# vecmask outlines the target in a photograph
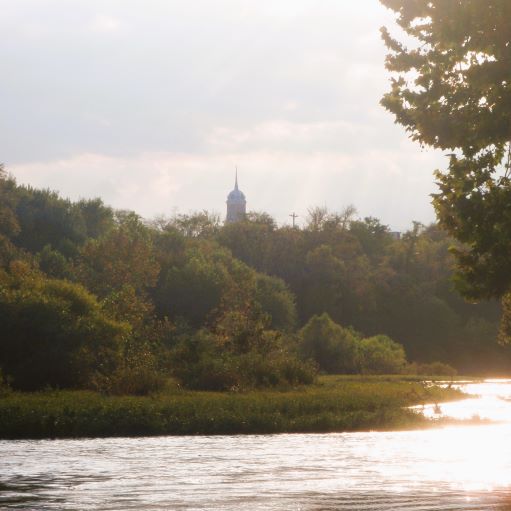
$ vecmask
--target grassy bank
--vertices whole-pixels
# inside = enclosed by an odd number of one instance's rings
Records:
[[[406,406],[457,399],[461,395],[457,390],[424,385],[415,378],[389,377],[330,377],[321,377],[314,385],[286,391],[266,391],[243,393],[192,392],[177,390],[149,397],[117,396],[104,396],[96,393],[80,391],[52,391],[36,393],[12,393],[0,398],[0,438],[28,438],[169,435],[270,433],[287,432],[316,432],[402,429],[423,426],[428,423],[423,417],[406,409]]]

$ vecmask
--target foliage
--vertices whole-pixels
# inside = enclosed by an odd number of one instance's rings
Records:
[[[18,198],[16,206],[16,213],[21,230],[14,240],[17,245],[31,252],[37,252],[41,250],[47,245],[54,247],[67,256],[74,255],[78,246],[86,240],[86,228],[84,220],[80,213],[79,209],[68,200],[61,199],[58,194],[49,190],[36,190],[29,188],[17,188]]]
[[[132,286],[138,294],[155,284],[159,271],[159,267],[153,253],[150,234],[136,214],[129,212],[118,212],[116,216],[116,226],[98,239],[89,239],[80,250],[76,267],[76,273],[79,280],[100,297],[106,297],[110,293],[126,285]]]
[[[447,364],[438,361],[427,364],[419,364],[410,368],[413,374],[428,376],[434,375],[435,376],[444,376],[452,378],[457,375],[457,371],[451,366]]]
[[[261,317],[251,316],[249,311],[235,313],[229,312],[218,321],[214,332],[202,329],[192,336],[183,338],[174,349],[172,357],[174,375],[188,388],[206,390],[242,390],[272,386],[283,386],[310,383],[314,380],[316,369],[312,363],[300,361],[290,348],[291,343],[282,337],[280,333],[265,329],[265,324]]]
[[[301,343],[300,348],[303,357],[313,359],[325,373],[340,374],[360,373],[365,374],[398,374],[403,372],[407,363],[406,356],[403,346],[384,335],[378,335],[363,339],[351,329],[344,328],[333,321],[327,313],[317,316],[313,316],[300,332]]]
[[[156,288],[153,294],[157,310],[160,315],[172,318],[180,317],[184,318],[197,328],[203,325],[212,311],[219,306],[223,295],[229,287],[235,285],[232,273],[229,271],[232,266],[241,264],[233,260],[227,252],[220,250],[215,250],[208,246],[201,247],[192,245],[184,251],[183,260],[171,265],[163,265]]]
[[[263,275],[257,275],[255,299],[260,306],[263,313],[267,314],[270,319],[270,327],[275,330],[285,331],[287,332],[294,331],[297,321],[297,313],[294,297],[283,280],[279,278]]]
[[[313,316],[300,332],[301,342],[301,352],[304,357],[313,359],[318,364],[320,369],[328,373],[352,373],[356,372],[357,359],[357,339],[353,332],[340,326],[333,321],[326,312],[319,316]]]
[[[50,277],[63,279],[64,278],[69,278],[72,274],[68,260],[62,253],[57,250],[54,250],[49,244],[44,246],[42,250],[37,255],[37,259],[39,264],[39,268],[47,275]]]
[[[115,370],[119,362],[121,342],[128,331],[127,326],[113,321],[105,315],[95,298],[81,286],[64,281],[46,278],[22,262],[11,263],[9,271],[0,273],[0,330],[2,334],[0,344],[0,357],[2,368],[12,379],[13,387],[32,390],[42,388],[48,385],[58,387],[75,387],[88,385],[95,373],[107,374]]]
[[[333,377],[323,378],[317,384],[294,389],[240,393],[191,392],[177,390],[148,397],[122,396],[106,396],[89,392],[66,391],[33,393],[13,393],[0,399],[0,438],[23,438],[101,436],[124,436],[214,434],[352,431],[403,429],[413,427],[424,427],[431,423],[422,416],[409,410],[407,406],[458,399],[463,396],[459,391],[435,386],[426,386],[419,382],[378,377],[369,379]]]
[[[146,395],[153,394],[160,391],[164,388],[166,381],[165,375],[159,371],[153,354],[148,351],[139,351],[136,357],[129,357],[123,360],[115,370],[107,374],[102,374],[98,373],[93,376],[91,387],[101,393],[113,395]]]
[[[317,207],[309,208],[306,221],[306,229],[313,232],[330,231],[344,231],[349,228],[356,214],[356,209],[352,204],[346,207],[339,213],[329,211],[327,207]]]
[[[386,226],[381,224],[377,218],[371,217],[367,217],[362,220],[351,221],[350,226],[350,231],[358,240],[365,253],[372,259],[376,259],[386,252],[392,243],[392,239],[389,233],[389,228]]]
[[[434,204],[441,226],[464,245],[453,248],[458,264],[457,288],[470,299],[501,298],[511,291],[511,272],[509,258],[511,220],[509,205],[511,198],[510,163],[511,149],[511,74],[510,57],[511,39],[507,21],[511,13],[511,4],[505,0],[450,2],[439,0],[382,0],[383,4],[395,11],[398,25],[412,42],[407,46],[390,36],[388,29],[383,29],[383,37],[388,48],[387,67],[394,75],[391,91],[384,96],[382,103],[410,133],[412,138],[423,144],[452,151],[447,172],[435,172],[440,190],[434,197]],[[501,337],[510,338],[504,324]]]
[[[218,215],[210,213],[206,210],[189,215],[182,214],[174,216],[170,221],[162,221],[163,226],[166,230],[175,229],[185,237],[190,238],[209,238],[216,234],[220,227],[220,219]]]
[[[275,229],[275,221],[266,215],[257,215],[249,213],[244,221],[227,224],[220,231],[218,235],[218,239],[221,244],[228,247],[236,258],[240,259],[250,266],[260,270],[268,259],[269,255],[269,244],[271,236]]]
[[[439,0],[381,0],[384,4],[397,14],[397,24],[408,36],[408,47],[391,37],[387,29],[382,29],[383,38],[389,50],[386,63],[388,70],[398,74],[392,81],[392,90],[384,96],[383,105],[396,115],[396,120],[407,128],[413,139],[425,144],[444,149],[462,148],[467,156],[472,156],[493,145],[501,147],[509,141],[509,94],[510,90],[509,45],[510,37],[507,22],[511,13],[511,5],[505,0],[450,2]]]
[[[407,362],[405,352],[402,346],[385,335],[379,335],[364,339],[358,341],[358,360],[360,371],[364,374],[398,374],[403,372]],[[434,374],[444,374],[442,373],[431,373]]]
[[[8,176],[2,164],[0,164],[0,236],[7,238],[12,238],[18,235],[20,231],[19,221],[16,215],[15,210],[18,200],[16,192],[16,182]]]
[[[243,222],[221,226],[217,216],[205,212],[146,222],[132,212],[110,210],[99,200],[72,202],[60,198],[56,193],[19,186],[4,173],[0,177],[0,326],[8,335],[0,340],[0,368],[15,388],[40,388],[45,385],[97,389],[106,394],[155,394],[171,379],[188,388],[236,390],[271,387],[287,387],[312,381],[317,370],[354,373],[401,370],[400,351],[385,341],[370,343],[364,352],[361,339],[383,333],[403,346],[409,358],[419,364],[443,360],[464,371],[476,372],[491,367],[502,373],[511,360],[510,350],[495,344],[499,310],[495,303],[472,305],[463,302],[450,288],[453,261],[448,249],[452,240],[436,226],[425,227],[417,223],[399,240],[392,239],[387,228],[374,218],[357,219],[353,206],[336,213],[323,208],[311,208],[311,220],[305,229],[280,226],[266,213],[248,213]]]
[[[7,380],[4,376],[1,369],[0,370],[0,398],[6,396],[11,393],[12,390]]]

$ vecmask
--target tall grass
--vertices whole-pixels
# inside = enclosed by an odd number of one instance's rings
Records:
[[[50,391],[35,393],[10,393],[0,398],[0,438],[32,438],[173,435],[351,431],[375,429],[400,429],[423,426],[427,421],[422,416],[407,409],[407,406],[461,398],[461,393],[453,389],[444,389],[405,379],[378,377],[363,378],[323,377],[316,384],[291,390],[240,393],[198,392],[177,390],[146,397],[124,396],[105,396],[97,393],[81,391]]]

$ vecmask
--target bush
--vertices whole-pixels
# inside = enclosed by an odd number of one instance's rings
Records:
[[[318,364],[320,369],[328,373],[353,373],[357,372],[356,354],[357,336],[349,329],[344,328],[333,321],[327,313],[323,313],[325,314],[313,316],[300,332],[301,342],[299,347],[303,357],[307,359],[311,359]]]
[[[65,281],[46,278],[26,264],[18,261],[11,265],[10,273],[0,272],[0,356],[3,370],[12,380],[13,387],[25,390],[37,390],[47,386],[60,387],[86,387],[95,373],[108,374],[117,368],[120,361],[120,348],[123,337],[127,332],[127,327],[123,324],[113,321],[104,313],[95,297],[85,290],[82,286]]]
[[[206,330],[202,329],[182,340],[178,344],[172,351],[171,360],[174,376],[186,387],[192,389],[215,390],[228,390],[239,385],[239,376],[234,364],[227,352],[221,353],[216,337]]]
[[[311,359],[317,363],[320,369],[328,373],[337,374],[351,374],[355,373],[374,374],[383,374],[402,373],[407,364],[404,347],[383,334],[361,340],[359,335],[350,328],[344,328],[333,321],[327,313],[317,316],[313,316],[300,332],[300,350],[303,357]]]
[[[151,353],[146,351],[137,353],[133,356],[123,362],[113,373],[105,375],[99,373],[93,378],[91,388],[105,394],[118,395],[137,395],[141,396],[146,395],[160,391],[164,388],[166,381],[165,377],[156,367],[156,361]]]
[[[384,335],[378,335],[376,336],[360,340],[357,346],[360,371],[364,374],[397,374],[402,372],[406,365],[406,356],[403,346]]]
[[[166,381],[164,376],[153,369],[136,367],[123,367],[118,369],[110,375],[103,375],[99,374],[94,378],[91,385],[93,389],[105,394],[116,395],[137,395],[141,396],[146,395],[160,391],[164,388]]]
[[[276,352],[264,355],[252,352],[241,356],[239,362],[240,372],[242,376],[241,383],[244,388],[260,388],[280,386],[283,387],[291,385],[308,384],[313,383],[316,372],[316,367],[311,361],[305,362],[301,361],[294,356],[288,353]]]
[[[173,373],[185,387],[197,390],[244,390],[277,386],[283,386],[312,383],[316,373],[316,368],[312,363],[299,360],[294,354],[282,349],[269,348],[263,353],[253,349],[243,353],[234,352],[227,350],[220,339],[209,331],[203,329],[180,343],[174,350],[172,358]]]
[[[453,377],[457,375],[457,370],[448,364],[441,362],[437,361],[432,363],[422,364],[413,364],[412,367],[414,370],[415,374],[421,375],[436,376],[442,376]]]
[[[3,397],[11,393],[12,391],[6,379],[3,375],[1,369],[0,370],[0,397]]]

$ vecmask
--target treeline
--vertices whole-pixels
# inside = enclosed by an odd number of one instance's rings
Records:
[[[399,240],[393,240],[387,229],[375,219],[355,220],[351,209],[337,215],[320,208],[312,210],[304,229],[279,228],[269,215],[250,213],[244,222],[223,226],[218,218],[205,212],[146,222],[133,212],[112,210],[98,199],[71,202],[50,191],[20,186],[3,172],[0,179],[0,369],[14,388],[32,390],[46,387],[92,388],[111,393],[145,393],[162,387],[170,376],[191,389],[240,389],[311,382],[318,369],[328,372],[370,372],[411,371],[400,342],[411,360],[424,363],[440,360],[454,364],[463,371],[486,370],[491,363],[510,361],[508,351],[494,344],[499,312],[496,304],[466,305],[451,289],[451,259],[447,249],[451,242],[434,226],[423,228],[417,224]]]
[[[216,238],[221,245],[229,248],[234,256],[259,271],[283,279],[295,297],[299,325],[304,325],[312,316],[326,312],[338,324],[351,327],[367,336],[385,334],[403,345],[410,360],[429,363],[439,360],[452,364],[465,374],[489,371],[510,371],[511,349],[496,343],[500,317],[499,302],[468,303],[457,293],[453,279],[454,260],[449,249],[456,243],[434,224],[427,226],[414,222],[412,228],[396,240],[377,218],[356,219],[354,208],[349,207],[340,213],[330,212],[324,208],[310,209],[304,229],[278,228],[273,219],[265,214],[249,214],[246,222],[217,227]],[[213,227],[207,225],[203,231],[195,227],[195,236],[208,236]]]

